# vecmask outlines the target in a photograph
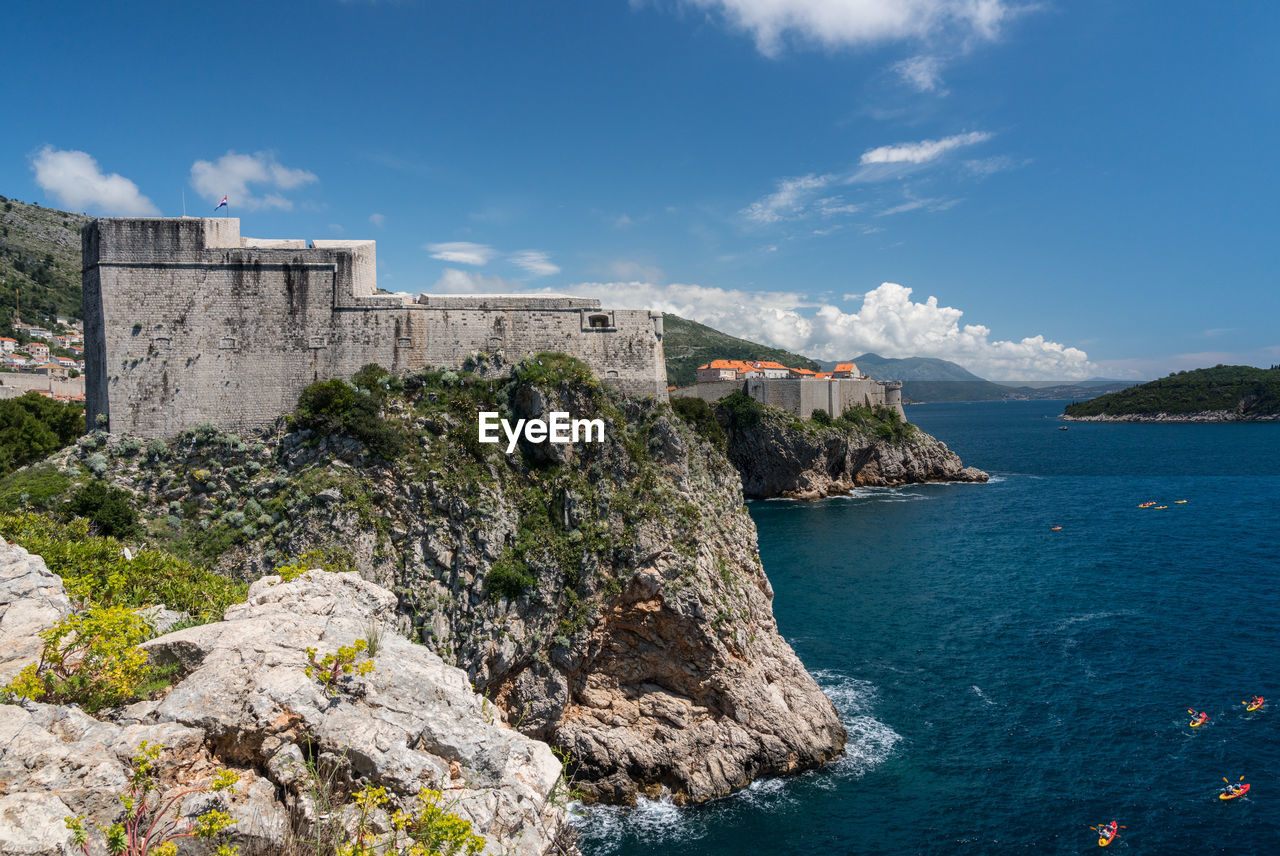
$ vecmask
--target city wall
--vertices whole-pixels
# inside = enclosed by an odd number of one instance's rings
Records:
[[[835,378],[831,379],[796,378],[778,379],[750,378],[743,381],[726,381],[701,383],[671,391],[672,397],[697,397],[712,403],[740,389],[764,404],[785,409],[803,418],[809,418],[815,410],[821,409],[833,416],[838,416],[852,406],[884,406],[894,409],[905,419],[901,396],[901,383],[896,381],[884,382],[867,379]]]
[[[147,437],[168,436],[207,421],[230,431],[262,428],[293,408],[306,384],[335,377],[349,378],[368,362],[402,373],[426,367],[458,367],[475,352],[500,353],[511,362],[536,351],[560,351],[582,359],[602,381],[633,395],[667,398],[660,313],[602,308],[598,300],[572,297],[508,295],[377,295],[375,246],[373,241],[288,241],[241,238],[238,220],[232,218],[96,219],[82,230],[87,419],[90,426],[105,420],[110,430]]]

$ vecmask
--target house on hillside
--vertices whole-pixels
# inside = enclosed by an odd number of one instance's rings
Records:
[[[709,363],[698,367],[697,372],[697,383],[711,383],[726,380],[730,381],[737,379],[737,372],[747,367],[744,362],[736,360],[714,360]]]
[[[854,362],[837,364],[830,375],[837,378],[847,378],[858,379],[863,377]]]
[[[9,337],[0,337],[0,353],[11,354],[17,347],[18,343],[16,339]]]
[[[771,361],[750,361],[749,364],[752,368],[761,372],[763,377],[770,378],[785,378],[789,377],[792,370],[785,366],[779,363]]]
[[[48,345],[40,342],[33,341],[24,346],[24,350],[34,358],[39,363],[43,363],[48,361],[50,356],[50,349]]]

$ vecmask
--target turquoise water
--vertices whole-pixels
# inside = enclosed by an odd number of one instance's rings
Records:
[[[1280,425],[1073,425],[1059,432],[1060,402],[1016,402],[910,407],[908,417],[995,477],[990,485],[949,484],[858,491],[854,497],[803,503],[770,501],[751,504],[780,629],[840,710],[851,737],[847,758],[819,772],[758,783],[739,794],[693,810],[649,802],[634,810],[592,809],[581,822],[585,854],[915,853],[1097,853],[1090,825],[1114,819],[1127,827],[1110,850],[1130,854],[1280,854],[1280,552],[1275,521],[1280,505]],[[1228,803],[1216,799],[1223,777],[1243,777],[1254,786],[1249,796]],[[1240,701],[1254,692],[1273,700],[1259,713],[1245,714]],[[1187,707],[1208,711],[1213,719],[1201,729],[1188,728]],[[1138,509],[1148,499],[1168,509]]]

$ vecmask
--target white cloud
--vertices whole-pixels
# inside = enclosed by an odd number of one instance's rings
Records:
[[[979,179],[983,179],[1000,172],[1013,170],[1025,166],[1031,162],[1029,159],[1018,159],[1005,155],[1001,155],[983,159],[967,160],[963,162],[963,166],[968,173]]]
[[[384,228],[387,219],[385,215],[380,213],[373,213],[368,218],[370,223],[377,228]]]
[[[917,142],[878,147],[864,152],[860,160],[861,165],[902,163],[917,164],[929,162],[956,148],[977,144],[991,139],[993,135],[987,132],[970,132],[936,140],[925,140]]]
[[[469,242],[445,242],[427,244],[425,248],[431,252],[431,257],[442,261],[479,266],[485,265],[496,255],[496,251],[488,245]]]
[[[1041,334],[1014,340],[993,340],[987,326],[961,324],[962,310],[939,305],[934,296],[921,303],[911,301],[912,289],[886,282],[865,294],[858,312],[845,312],[835,306],[794,292],[754,292],[686,284],[658,285],[646,282],[581,283],[558,291],[600,298],[607,305],[622,308],[650,308],[678,314],[735,335],[822,359],[848,359],[868,351],[891,357],[924,356],[951,360],[984,377],[995,379],[1034,380],[1082,379],[1097,374],[1085,351],[1046,340]]]
[[[919,92],[926,93],[934,93],[945,96],[949,93],[942,85],[941,73],[942,62],[938,57],[923,55],[907,58],[893,65],[893,69],[907,83]]]
[[[880,212],[877,216],[889,216],[926,208],[930,212],[944,211],[960,203],[961,199],[951,198],[912,198],[904,202]]]
[[[522,291],[524,287],[519,281],[508,280],[498,276],[487,276],[475,272],[446,268],[430,290],[435,293],[481,294],[508,293],[516,293]]]
[[[552,275],[560,272],[560,268],[550,261],[548,254],[543,251],[527,250],[515,253],[510,257],[510,261],[530,274],[536,277]]]
[[[234,209],[257,210],[275,208],[291,211],[293,202],[279,192],[268,192],[258,197],[250,185],[260,185],[266,191],[291,190],[319,180],[315,174],[305,170],[286,167],[280,164],[272,152],[260,152],[250,155],[229,151],[215,161],[197,160],[190,169],[190,185],[210,202],[218,202],[225,194],[229,199],[229,206]]]
[[[751,34],[760,53],[773,57],[780,53],[786,36],[832,49],[892,41],[914,40],[989,41],[998,37],[1001,25],[1021,9],[1009,0],[685,0],[695,7],[720,12],[732,26]]]
[[[775,223],[781,220],[793,218],[803,213],[810,198],[833,182],[835,177],[831,175],[810,175],[780,180],[775,192],[753,203],[740,212],[748,219],[761,224]]]
[[[93,157],[83,151],[71,150],[58,150],[46,145],[30,160],[36,182],[43,190],[53,195],[63,207],[73,210],[120,216],[154,216],[160,214],[159,209],[145,196],[140,193],[135,183],[119,174],[104,175]]]

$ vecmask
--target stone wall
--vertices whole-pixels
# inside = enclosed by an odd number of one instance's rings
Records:
[[[815,409],[822,409],[835,417],[854,406],[886,406],[894,409],[905,419],[901,398],[901,382],[884,382],[867,379],[821,379],[805,378],[783,379],[754,378],[743,381],[725,381],[702,383],[674,390],[670,393],[672,397],[697,397],[710,402],[718,400],[740,389],[762,403],[787,410],[803,418],[809,418]]]
[[[302,388],[316,380],[352,376],[362,365],[375,362],[398,373],[426,367],[458,367],[475,352],[502,353],[509,361],[537,351],[561,351],[582,359],[604,381],[634,395],[667,398],[660,315],[643,310],[605,310],[596,299],[524,295],[422,296],[376,294],[376,249],[373,241],[314,241],[309,249],[300,241],[242,238],[234,218],[96,219],[83,230],[83,268],[88,424],[104,415],[111,430],[150,437],[170,435],[206,421],[230,431],[264,427],[295,406]]]
[[[44,374],[0,372],[0,399],[18,397],[29,391],[39,391],[72,397],[85,394],[85,385],[84,378],[62,379]]]

